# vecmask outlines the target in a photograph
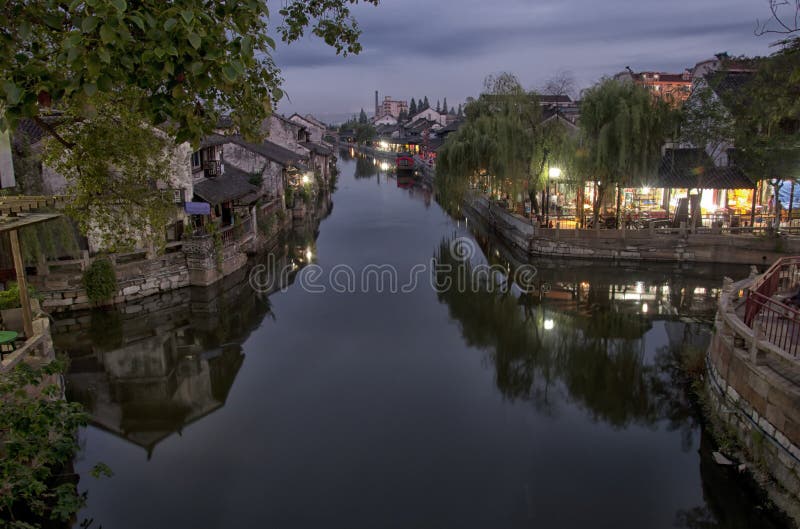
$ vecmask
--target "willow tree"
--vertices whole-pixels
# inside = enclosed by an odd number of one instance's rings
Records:
[[[532,192],[531,163],[541,115],[536,95],[523,89],[516,77],[511,74],[504,73],[486,78],[483,92],[478,99],[468,102],[465,108],[466,120],[460,129],[448,138],[441,152],[437,165],[437,178],[440,190],[444,197],[458,200],[471,182],[480,177],[491,188],[516,197],[526,189]]]
[[[593,178],[598,182],[598,197],[593,207],[593,219],[596,226],[605,191],[616,185],[616,225],[620,226],[621,189],[626,186],[640,185],[656,172],[661,158],[661,149],[666,139],[675,131],[676,115],[669,105],[651,94],[645,87],[629,82],[606,79],[585,92],[582,102],[580,124],[587,154],[587,162]]]

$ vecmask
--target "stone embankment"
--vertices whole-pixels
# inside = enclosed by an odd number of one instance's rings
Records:
[[[766,265],[789,253],[800,254],[800,239],[741,233],[724,233],[717,228],[691,234],[686,228],[673,229],[609,230],[542,228],[533,225],[530,220],[513,214],[482,196],[472,195],[464,205],[464,210],[478,217],[503,239],[532,256],[563,257],[612,260],[746,264]]]
[[[98,306],[119,305],[190,286],[208,287],[243,268],[248,261],[248,256],[270,251],[282,236],[292,230],[295,224],[302,224],[325,215],[329,210],[330,194],[327,189],[322,192],[317,204],[307,204],[298,200],[293,209],[283,209],[283,201],[265,204],[250,217],[217,233],[186,237],[183,241],[169,244],[161,255],[143,251],[127,254],[91,257],[85,252],[79,260],[42,262],[28,279],[36,290],[44,310],[51,312],[82,310]],[[117,292],[107,300],[99,302],[90,300],[83,283],[84,273],[95,259],[110,259],[113,265],[117,281]]]
[[[732,438],[742,451],[739,455],[761,480],[773,500],[796,521],[800,523],[800,361],[784,347],[776,346],[775,334],[757,324],[746,325],[744,319],[746,298],[757,277],[752,277],[736,283],[727,278],[720,296],[713,337],[706,358],[706,412],[714,425],[719,437]],[[800,322],[794,321],[790,315],[771,323],[777,327],[772,330],[799,334]],[[787,343],[793,348],[800,336],[791,336]],[[762,320],[757,314],[750,322]]]

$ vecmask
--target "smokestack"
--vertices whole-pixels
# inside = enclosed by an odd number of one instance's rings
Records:
[[[375,92],[375,111],[374,116],[376,120],[380,117],[379,112],[379,94],[377,89]]]

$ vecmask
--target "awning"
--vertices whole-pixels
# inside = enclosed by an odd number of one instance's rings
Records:
[[[187,214],[194,215],[210,215],[211,208],[209,203],[202,202],[186,202],[185,205],[185,210]]]

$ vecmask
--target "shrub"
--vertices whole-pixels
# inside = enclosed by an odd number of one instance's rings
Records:
[[[18,284],[14,282],[10,282],[7,286],[7,290],[0,291],[0,310],[12,309],[21,307]],[[33,287],[29,286],[28,288],[29,296],[32,299],[37,296]]]
[[[89,298],[92,302],[98,302],[111,299],[116,293],[118,289],[116,274],[113,265],[109,259],[96,259],[84,273],[83,278],[83,284]]]
[[[40,368],[34,368],[22,363],[10,372],[0,374],[0,393],[3,397],[0,407],[0,526],[5,527],[3,520],[10,520],[9,527],[34,528],[66,525],[85,504],[85,494],[79,494],[75,482],[71,478],[71,464],[79,449],[77,434],[79,428],[88,424],[89,417],[79,403],[72,403],[60,398],[60,387],[52,382],[53,376],[61,374],[65,368],[63,362],[55,361]],[[91,472],[93,476],[111,475],[111,470],[100,463]],[[42,394],[38,395],[25,389],[36,386]]]

